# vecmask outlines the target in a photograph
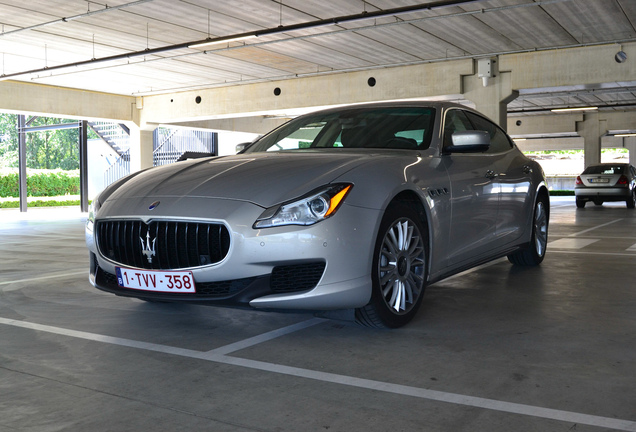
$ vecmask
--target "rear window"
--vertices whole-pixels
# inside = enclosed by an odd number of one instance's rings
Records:
[[[624,174],[625,172],[626,165],[598,165],[594,166],[590,166],[584,170],[583,174],[598,174],[607,175],[620,174]]]

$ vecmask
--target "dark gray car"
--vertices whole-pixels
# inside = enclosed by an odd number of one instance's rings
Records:
[[[90,252],[90,281],[101,290],[151,301],[179,301],[246,307],[267,310],[354,310],[357,322],[376,327],[400,327],[412,319],[420,305],[426,285],[504,255],[515,265],[537,265],[543,260],[548,240],[549,196],[541,167],[521,153],[502,129],[472,109],[448,103],[413,102],[357,105],[323,111],[298,117],[252,143],[239,155],[186,161],[138,172],[113,184],[95,199],[85,234]]]

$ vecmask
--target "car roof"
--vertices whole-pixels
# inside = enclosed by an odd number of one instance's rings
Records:
[[[362,103],[356,104],[344,105],[337,107],[313,111],[307,114],[338,112],[345,110],[358,109],[386,108],[411,107],[434,108],[438,110],[442,110],[452,108],[458,108],[467,110],[478,114],[480,113],[471,108],[460,104],[444,101],[424,101],[412,100],[410,101],[376,102]]]

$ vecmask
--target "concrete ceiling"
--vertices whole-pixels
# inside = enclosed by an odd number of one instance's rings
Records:
[[[616,43],[616,51],[621,51],[621,43],[636,42],[636,0],[511,0],[465,1],[446,6],[420,0],[223,0],[121,0],[97,1],[75,0],[0,0],[0,78],[124,95],[150,95],[328,74],[505,54]],[[519,98],[509,105],[509,112],[532,111],[554,107],[591,105],[613,107],[623,110],[636,109],[636,80],[563,88],[521,89]],[[410,12],[327,24],[324,20],[410,6],[419,4],[435,7]],[[202,48],[188,48],[191,42],[239,35],[252,32],[266,33],[248,39],[221,43]],[[313,22],[324,24],[308,27],[301,24]],[[628,58],[632,69],[636,60]]]

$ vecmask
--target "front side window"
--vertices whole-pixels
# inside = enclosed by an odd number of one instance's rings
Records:
[[[488,150],[484,153],[499,153],[507,151],[513,148],[513,144],[505,132],[492,122],[472,112],[459,109],[452,109],[447,112],[444,124],[444,134],[443,139],[444,147],[452,146],[452,134],[456,132],[461,132],[471,130],[488,132],[491,141]]]
[[[459,109],[452,109],[447,111],[444,125],[443,146],[448,147],[452,145],[452,134],[456,132],[462,132],[474,129],[473,128],[464,111]]]
[[[358,108],[305,115],[293,120],[263,137],[247,149],[246,153],[289,150],[349,148],[354,149],[390,149],[423,150],[430,146],[435,116],[435,109],[427,107],[387,107],[383,108]]]
[[[512,144],[506,133],[496,125],[490,121],[480,116],[470,112],[466,113],[475,130],[480,130],[487,131],[490,136],[491,142],[487,153],[499,153],[507,151],[512,148]]]

